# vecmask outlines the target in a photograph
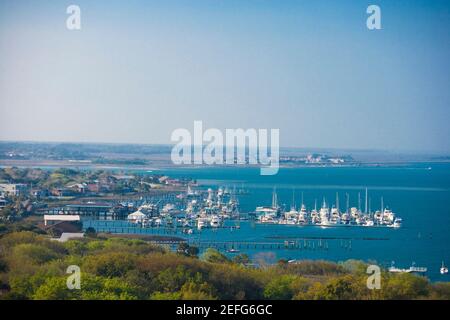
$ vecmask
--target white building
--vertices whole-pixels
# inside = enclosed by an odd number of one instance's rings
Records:
[[[78,215],[44,215],[44,225],[46,226],[50,224],[52,224],[63,221],[80,221],[80,216]]]
[[[26,184],[9,184],[1,183],[0,186],[0,195],[3,196],[18,196],[22,194],[26,193],[27,189],[28,189]]]

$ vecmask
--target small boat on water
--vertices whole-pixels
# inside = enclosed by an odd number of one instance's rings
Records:
[[[393,225],[394,228],[397,228],[401,227],[402,223],[402,219],[400,218],[395,218]]]
[[[236,253],[240,252],[240,250],[232,248],[226,251],[229,253]]]
[[[442,265],[440,269],[440,273],[443,275],[448,274],[448,269],[449,268],[445,267],[443,260],[442,262]]]

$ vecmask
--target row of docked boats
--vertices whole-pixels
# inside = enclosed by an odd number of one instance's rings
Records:
[[[227,188],[220,188],[216,191],[209,188],[206,193],[206,197],[199,195],[195,196],[189,188],[187,193],[188,197],[187,205],[185,211],[187,220],[194,224],[200,230],[206,228],[218,228],[223,226],[225,220],[235,219],[239,218],[239,204],[234,192],[230,192]]]
[[[302,198],[302,203],[298,211],[296,208],[294,201],[289,211],[283,211],[278,204],[276,191],[273,192],[272,202],[272,206],[262,206],[255,209],[254,214],[258,222],[268,224],[310,225],[323,226],[336,226],[343,225],[352,226],[350,225],[367,227],[380,226],[399,228],[402,224],[402,219],[396,216],[392,210],[384,207],[382,199],[381,209],[374,212],[370,212],[367,207],[368,200],[368,192],[366,188],[366,208],[364,212],[358,207],[349,207],[349,198],[347,193],[347,210],[342,213],[339,207],[339,197],[336,193],[336,204],[330,208],[324,198],[321,208],[317,210],[317,200],[313,209],[308,211],[303,202],[303,195]]]
[[[216,192],[210,188],[205,192],[193,191],[189,185],[187,192],[177,196],[178,203],[167,203],[160,209],[158,204],[144,204],[139,207],[137,211],[128,215],[128,221],[143,227],[181,227],[186,228],[187,233],[192,233],[192,228],[196,228],[200,230],[206,228],[218,228],[223,226],[225,220],[239,218],[239,205],[234,193],[229,192],[228,189],[219,188]]]

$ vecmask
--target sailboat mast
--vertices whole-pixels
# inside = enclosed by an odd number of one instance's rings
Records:
[[[339,204],[339,195],[337,191],[336,193],[336,208],[338,211],[339,212],[340,211]]]
[[[275,208],[277,207],[277,199],[276,188],[274,188],[273,192],[272,207]]]
[[[346,193],[346,213],[349,213],[349,193]]]
[[[368,189],[366,186],[365,195],[365,212],[367,215],[368,211]]]
[[[359,191],[358,194],[358,210],[361,211],[361,196]]]
[[[295,189],[293,189],[292,194],[292,208],[295,209]]]

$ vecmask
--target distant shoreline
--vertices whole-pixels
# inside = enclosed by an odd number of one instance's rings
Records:
[[[18,167],[29,168],[33,167],[40,168],[59,168],[64,167],[109,170],[145,170],[149,171],[171,169],[184,169],[219,168],[259,168],[259,165],[175,165],[169,162],[159,163],[153,163],[150,165],[144,165],[124,164],[118,165],[105,163],[100,164],[91,162],[67,160],[6,160],[2,159],[0,162],[0,167]],[[418,161],[393,161],[385,162],[337,164],[280,164],[280,168],[340,168],[389,167],[408,166],[416,164],[424,164],[426,165],[450,163],[450,160]]]

